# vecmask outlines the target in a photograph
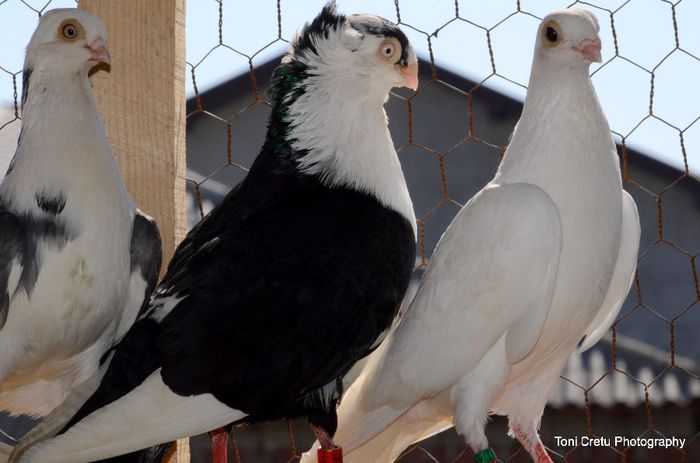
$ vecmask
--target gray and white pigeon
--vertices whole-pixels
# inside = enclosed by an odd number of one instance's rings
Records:
[[[483,430],[489,414],[508,415],[510,431],[537,463],[551,462],[537,432],[543,409],[567,359],[584,335],[586,347],[593,344],[611,325],[631,285],[636,266],[640,227],[635,201],[622,189],[619,165],[611,133],[588,74],[590,62],[600,61],[599,25],[591,12],[574,8],[548,14],[539,25],[528,92],[522,114],[495,178],[466,204],[443,235],[404,319],[374,354],[355,383],[348,390],[338,410],[339,424],[335,440],[346,452],[346,463],[392,462],[407,446],[453,426],[475,453],[475,462],[496,461]],[[314,451],[303,457],[303,463],[315,461]]]
[[[95,15],[76,9],[56,9],[42,16],[27,48],[23,73],[22,126],[16,153],[0,188],[0,408],[13,414],[46,415],[70,396],[82,397],[98,385],[102,355],[127,331],[154,288],[161,264],[161,241],[155,222],[136,208],[124,185],[96,105],[88,74],[97,63],[110,61],[105,27]]]

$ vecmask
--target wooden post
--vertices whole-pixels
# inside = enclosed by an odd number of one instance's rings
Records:
[[[164,264],[168,263],[178,242],[183,238],[186,231],[185,179],[186,169],[185,142],[185,0],[80,0],[80,7],[97,15],[108,29],[108,44],[112,59],[110,72],[96,72],[92,80],[101,114],[127,187],[138,206],[157,220],[163,240]],[[171,462],[184,463],[190,461],[188,439],[181,439],[172,455]]]
[[[101,114],[128,190],[140,208],[157,220],[163,240],[165,265],[169,261],[175,247],[186,231],[185,178],[186,173],[185,134],[185,0],[80,0],[80,7],[98,15],[108,30],[108,45],[112,58],[111,71],[94,73],[92,80]]]

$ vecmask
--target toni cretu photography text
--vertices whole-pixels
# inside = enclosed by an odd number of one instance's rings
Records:
[[[608,446],[623,447],[641,447],[652,448],[661,447],[663,448],[676,447],[680,448],[684,446],[686,439],[674,437],[657,437],[653,438],[616,436],[603,437],[577,436],[570,437],[554,436],[556,445],[562,447],[604,447]]]

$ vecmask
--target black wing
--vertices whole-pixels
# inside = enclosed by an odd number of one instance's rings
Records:
[[[19,219],[14,215],[8,212],[4,212],[0,211],[0,330],[6,321],[9,310],[9,302],[11,298],[11,294],[15,288],[9,288],[9,277],[13,266],[23,266],[27,252],[27,241],[25,229]]]
[[[179,248],[159,289],[159,297],[183,298],[162,321],[163,336],[159,338],[163,379],[175,392],[185,395],[209,392],[228,405],[267,420],[282,417],[290,403],[344,375],[357,360],[367,354],[380,333],[389,327],[406,289],[415,258],[415,240],[411,226],[401,215],[385,208],[372,197],[344,188],[327,189],[315,179],[282,188],[276,194],[260,197],[248,191],[229,197],[199,224]]]
[[[137,209],[134,219],[131,238],[130,251],[131,264],[130,269],[131,274],[127,300],[117,334],[117,340],[121,340],[139,316],[146,312],[150,301],[150,297],[157,283],[162,261],[162,245],[159,230],[154,220]]]
[[[142,304],[139,311],[139,316],[143,313],[148,305],[152,293],[157,283],[162,263],[162,242],[158,227],[154,219],[137,210],[134,220],[131,243],[131,272],[139,272],[141,276],[147,285]]]

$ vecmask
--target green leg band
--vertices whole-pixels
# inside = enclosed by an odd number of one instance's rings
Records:
[[[496,456],[494,450],[490,448],[488,448],[474,455],[473,459],[474,463],[491,463],[496,461]]]

